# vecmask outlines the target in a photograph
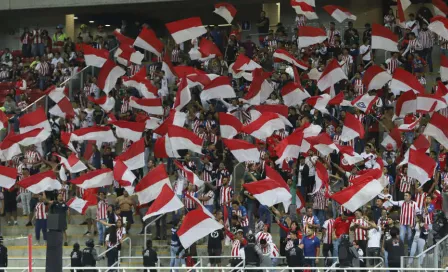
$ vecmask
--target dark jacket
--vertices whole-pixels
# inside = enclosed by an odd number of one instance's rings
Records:
[[[150,248],[147,248],[142,252],[144,268],[145,267],[154,267],[156,266],[158,262],[158,258],[157,253],[154,249]]]

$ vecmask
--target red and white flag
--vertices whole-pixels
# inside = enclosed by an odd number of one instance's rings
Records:
[[[181,79],[178,88],[173,106],[173,109],[180,111],[191,101],[192,97],[191,98],[191,93],[186,76],[185,74]]]
[[[203,100],[207,101],[213,99],[219,99],[232,98],[236,97],[236,95],[234,90],[231,84],[230,78],[226,76],[221,76],[211,81],[213,82],[209,83],[211,84],[206,85],[200,95],[201,100]]]
[[[400,24],[402,24],[406,22],[405,14],[405,10],[412,4],[411,1],[412,0],[397,0],[397,5],[398,19]]]
[[[65,93],[65,87],[63,87],[57,88],[57,87],[53,85],[45,90],[44,94],[46,95],[56,103],[66,96]]]
[[[400,95],[400,96],[397,100],[395,110],[395,115],[398,117],[405,117],[407,114],[416,112],[417,106],[417,96],[414,92],[410,91],[408,91]]]
[[[135,40],[126,36],[122,34],[120,29],[115,29],[113,33],[113,34],[120,43],[121,44],[126,44],[130,45],[134,44]]]
[[[67,97],[65,97],[62,99],[54,106],[49,110],[49,113],[55,116],[57,116],[65,119],[66,118],[73,118],[75,115],[75,113],[72,105],[70,101]]]
[[[384,139],[381,143],[382,146],[387,150],[398,150],[401,146],[402,144],[401,133],[398,128],[394,127],[390,132]]]
[[[165,72],[165,75],[169,83],[174,83],[175,81],[176,76],[178,75],[176,72],[169,56],[165,53],[164,58],[163,56],[162,66],[161,70]]]
[[[114,88],[116,84],[118,79],[122,76],[126,74],[125,70],[119,66],[115,64],[115,62],[111,60],[107,60],[101,69],[99,74],[98,77],[97,84],[100,89],[107,94]]]
[[[4,112],[0,110],[0,130],[4,128],[8,128],[8,122],[9,118],[7,116]]]
[[[202,139],[194,133],[185,128],[172,125],[168,126],[168,132],[167,134],[171,145],[174,150],[180,150],[185,149],[201,154],[202,150],[203,139]]]
[[[376,65],[371,65],[366,71],[363,77],[363,83],[366,87],[366,91],[382,89],[391,79],[392,81],[392,75],[390,75],[387,71]]]
[[[390,86],[391,91],[397,96],[402,92],[405,91],[412,90],[416,93],[424,94],[425,93],[425,89],[414,75],[401,68],[397,68],[394,73],[392,79]]]
[[[293,158],[298,158],[303,138],[303,132],[295,133],[295,132],[290,135],[277,144],[274,149],[276,154],[278,158],[275,162],[276,164],[280,164],[281,165],[286,159]]]
[[[323,186],[328,187],[329,179],[328,171],[327,170],[323,164],[319,161],[316,161],[315,166],[316,173],[315,180],[315,184],[313,190],[313,192],[309,194],[312,195],[313,195],[319,191],[322,187]]]
[[[344,99],[344,94],[343,92],[339,92],[338,95],[335,96],[329,100],[328,105],[338,105],[348,107],[353,107],[350,101]]]
[[[333,5],[328,5],[323,7],[323,9],[328,13],[336,20],[340,23],[341,23],[346,19],[355,21],[357,18],[356,16],[349,12],[350,11],[342,7]]]
[[[436,95],[445,99],[445,101],[448,101],[448,90],[446,86],[444,85],[442,81],[439,81],[437,85],[437,90],[435,94]]]
[[[112,96],[106,95],[99,98],[100,99],[95,99],[95,98],[91,96],[87,96],[88,100],[95,104],[99,105],[105,112],[109,112],[113,110],[115,106],[115,100]]]
[[[170,140],[167,134],[158,138],[156,141],[154,145],[154,156],[157,158],[178,158],[182,157],[178,154],[178,152],[172,148]]]
[[[185,41],[194,39],[202,35],[207,33],[207,31],[200,18],[201,17],[193,17],[186,19],[180,20],[165,24],[166,27],[172,36],[174,40],[178,45]]]
[[[40,129],[35,129],[27,132],[15,135],[12,136],[4,139],[3,142],[8,143],[8,142],[13,144],[16,143],[22,146],[27,146],[39,144],[46,140],[51,134],[51,132],[46,130],[42,128],[38,128]]]
[[[298,35],[298,42],[299,48],[305,48],[311,45],[318,44],[323,42],[327,39],[327,35],[324,29],[316,27],[306,26],[302,26],[299,28]]]
[[[359,96],[354,100],[351,103],[353,106],[359,109],[365,113],[369,113],[376,102],[378,98],[378,96],[370,96],[367,92],[365,95]]]
[[[182,222],[182,223],[177,232],[177,234],[181,243],[184,248],[188,248],[194,243],[204,237],[217,230],[224,228],[224,226],[219,223],[201,210],[197,209],[187,213]]]
[[[147,70],[145,66],[143,66],[134,76],[130,77],[124,77],[122,78],[123,82],[123,85],[127,87],[132,87],[137,89],[142,97],[147,98],[157,98],[158,96],[158,89],[146,78]]]
[[[319,19],[315,11],[312,6],[304,2],[299,2],[291,1],[291,4],[292,8],[297,12],[295,13],[299,15],[303,15],[309,20]]]
[[[219,112],[218,114],[219,118],[220,130],[221,137],[227,139],[231,139],[235,137],[241,130],[243,125],[242,124],[239,119],[232,115],[223,112]]]
[[[116,142],[117,140],[114,135],[112,129],[108,126],[96,126],[92,127],[89,127],[78,129],[74,131],[70,135],[70,141],[77,141],[79,142],[91,140],[93,141],[108,142]]]
[[[445,99],[437,95],[429,94],[421,94],[417,96],[417,112],[424,113],[431,113],[435,111],[438,111],[447,107],[447,103],[446,103]]]
[[[258,68],[253,71],[252,76],[253,74],[253,80],[249,87],[247,94],[243,98],[248,104],[255,105],[259,105],[266,101],[274,90],[273,86],[269,83],[266,79],[270,78],[271,73],[265,72],[260,68]]]
[[[150,206],[144,217],[142,218],[145,222],[149,218],[168,213],[169,212],[173,212],[178,210],[184,207],[183,203],[168,185],[164,184],[159,195],[156,199]]]
[[[293,65],[303,70],[307,70],[309,69],[309,65],[297,59],[291,54],[286,50],[282,49],[278,49],[274,52],[273,57],[275,62],[278,62],[285,61],[292,65]]]
[[[275,180],[271,179],[265,179],[249,183],[243,184],[244,189],[245,189],[263,205],[270,207],[276,204],[288,201],[291,199],[291,194],[289,189],[287,185],[284,181]]]
[[[364,161],[364,158],[359,154],[355,152],[354,151],[353,147],[349,146],[345,146],[337,145],[338,148],[340,153],[343,155],[343,158],[348,165],[353,165],[360,162]]]
[[[314,109],[318,110],[323,113],[328,113],[327,109],[326,108],[331,98],[329,94],[324,93],[324,94],[317,96],[313,96],[307,99],[306,102],[308,104],[314,108]]]
[[[51,126],[47,118],[47,116],[45,111],[42,107],[38,107],[35,111],[25,114],[19,118],[19,130],[21,134],[31,131],[35,129],[42,128],[47,131],[51,131]]]
[[[89,172],[78,177],[70,181],[71,183],[76,185],[79,187],[84,189],[95,188],[112,185],[114,180],[113,176],[113,172],[110,168],[106,168],[104,169],[100,169]]]
[[[315,4],[315,0],[291,0],[291,4],[294,2],[300,3],[301,2],[307,3],[309,5],[313,7],[317,6]]]
[[[431,22],[427,28],[439,36],[445,39],[446,40],[448,40],[448,18],[447,18],[444,16],[436,16],[430,19]]]
[[[160,126],[155,129],[154,129],[153,133],[163,136],[164,135],[168,132],[168,127],[169,125],[173,125],[181,127],[183,127],[185,123],[187,117],[185,113],[172,109],[171,108],[169,116],[163,121],[163,122]]]
[[[436,140],[446,148],[448,148],[448,119],[444,116],[437,112],[435,112],[432,116],[423,133],[424,135],[433,137]]]
[[[75,153],[71,153],[69,157],[67,158],[65,158],[56,153],[54,153],[52,154],[60,159],[60,164],[61,164],[71,173],[77,173],[82,171],[87,170],[87,168],[85,164],[77,157]]]
[[[336,59],[333,59],[326,67],[317,83],[318,88],[322,91],[324,91],[340,81],[344,79],[347,79],[347,77]]]
[[[409,149],[409,156],[407,174],[410,177],[415,179],[419,181],[421,186],[422,186],[429,180],[433,177],[437,164],[430,156],[426,155],[424,151],[420,151]]]
[[[200,61],[207,61],[207,60],[222,56],[222,54],[218,47],[214,42],[210,40],[202,37],[199,43],[199,48],[198,48],[201,55]]]
[[[353,185],[331,195],[331,198],[344,207],[352,212],[354,212],[374,198],[381,193],[384,187],[388,185],[388,181],[382,177],[382,169],[373,169],[351,180],[351,182]]]
[[[23,179],[17,183],[18,186],[28,190],[29,191],[34,194],[38,194],[47,191],[59,190],[63,187],[61,185],[52,169],[48,171],[44,172],[33,175]]]
[[[327,156],[334,151],[338,151],[338,149],[336,145],[327,133],[322,133],[317,136],[311,137],[306,138],[306,139],[321,155],[325,157]]]
[[[215,13],[222,17],[226,20],[228,24],[231,24],[237,12],[236,8],[232,5],[228,3],[224,3],[222,2],[214,5],[215,8],[214,13]]]
[[[135,187],[135,193],[137,194],[138,200],[140,204],[144,204],[148,203],[157,199],[161,192],[165,184],[172,189],[169,177],[166,171],[164,163],[159,165],[148,173],[145,177],[143,177]]]
[[[446,55],[441,54],[440,65],[440,74],[442,81],[448,81],[448,57],[444,56]]]
[[[133,44],[135,46],[146,50],[160,57],[162,53],[164,46],[163,42],[158,39],[154,31],[144,26],[141,31],[139,35],[135,40]]]
[[[214,74],[195,74],[191,75],[187,75],[188,85],[190,87],[200,86],[202,88],[211,83],[211,81],[221,76]]]
[[[114,179],[128,191],[128,193],[133,194],[134,188],[132,185],[136,177],[132,171],[120,160],[116,160],[114,165],[113,174]],[[127,187],[132,187],[130,188]]]
[[[201,210],[211,218],[215,218],[215,217],[202,203],[202,202],[192,195],[188,194],[185,194],[185,197],[189,199],[195,203],[196,205],[196,209],[200,209]]]
[[[253,70],[262,68],[259,64],[254,61],[243,54],[239,54],[235,62],[234,64],[233,62],[232,70],[236,73],[240,72],[241,71],[255,71]]]
[[[358,137],[361,139],[365,138],[364,137],[364,133],[365,133],[363,124],[360,121],[360,120],[350,113],[346,112],[343,129],[342,128],[341,139],[342,141],[347,142]]]
[[[132,122],[119,120],[111,123],[115,128],[115,132],[117,136],[117,137],[130,140],[133,142],[135,142],[142,138],[142,135],[145,129],[146,123]]]
[[[76,197],[72,197],[66,204],[67,206],[72,209],[83,215],[84,215],[86,211],[89,206],[87,201],[81,198]]]
[[[131,144],[131,145],[125,152],[121,154],[116,157],[116,160],[120,160],[131,170],[135,170],[141,168],[145,166],[145,158],[144,154],[145,150],[145,143],[144,138],[141,138],[141,139]]]
[[[260,158],[260,152],[256,146],[246,141],[237,139],[222,139],[222,140],[224,144],[230,151],[239,163],[240,162],[259,162]]]
[[[86,62],[86,66],[92,66],[96,67],[101,68],[108,59],[110,54],[108,50],[104,49],[96,49],[91,46],[87,44],[83,45],[85,64]]]
[[[265,140],[266,138],[271,136],[276,130],[285,129],[285,125],[284,121],[280,118],[278,114],[273,113],[269,112],[265,112],[261,117],[247,125],[242,128],[242,132],[243,132],[261,140]]]
[[[141,114],[137,116],[141,116],[140,119],[136,119],[137,122],[140,122],[145,123],[145,128],[148,130],[153,130],[157,128],[161,125],[162,121],[161,119],[153,117],[145,116],[144,115],[146,114]]]
[[[373,23],[372,28],[372,49],[381,49],[387,51],[394,52],[398,52],[398,36],[393,33],[390,29],[380,24]]]
[[[181,65],[180,65],[173,67],[174,74],[181,76],[186,75],[188,78],[188,76],[199,75],[204,75],[208,74],[204,71],[191,66]]]
[[[162,100],[159,98],[137,98],[133,96],[132,95],[129,99],[129,105],[133,108],[141,109],[142,110],[149,114],[156,115],[163,115],[164,111],[163,112]]]
[[[7,135],[0,143],[0,160],[3,161],[8,161],[12,159],[13,157],[22,153],[20,146],[18,143],[11,141],[11,140],[15,135],[14,136],[14,131],[12,129]]]
[[[0,164],[0,187],[8,189],[15,185],[18,174],[17,168],[14,168],[2,166]]]
[[[397,128],[401,131],[412,131],[417,128],[418,128],[420,123],[421,117],[417,119],[413,122],[408,124],[402,124]]]
[[[285,125],[287,125],[291,127],[293,127],[293,126],[287,118],[288,118],[289,112],[288,107],[285,105],[280,104],[274,105],[262,104],[264,105],[257,105],[250,107],[251,122],[253,122],[259,118],[265,113],[273,113],[277,114],[279,118],[281,118]]]
[[[304,89],[300,83],[293,82],[289,82],[283,86],[281,90],[281,94],[285,105],[289,107],[293,106],[300,105],[302,104],[304,100],[310,97],[309,93]]]
[[[434,15],[437,16],[441,16],[446,17],[446,16],[448,13],[448,5],[442,0],[432,0],[433,7],[434,11]]]
[[[132,63],[136,64],[141,65],[144,57],[143,53],[134,49],[133,45],[124,44],[120,44],[120,45],[115,52],[114,56],[119,64],[129,67]]]
[[[429,149],[431,145],[427,138],[424,135],[420,134],[413,142],[410,148],[411,149],[424,152],[429,152]],[[406,155],[405,156],[406,158]]]
[[[184,177],[190,182],[198,187],[201,187],[204,183],[204,181],[199,178],[194,172],[187,168],[182,165],[179,161],[175,160],[174,163],[179,169],[183,174]]]

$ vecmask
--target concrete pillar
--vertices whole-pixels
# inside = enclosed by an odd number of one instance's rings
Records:
[[[65,32],[67,36],[71,38],[71,40],[75,42],[75,18],[74,20],[75,15],[73,14],[66,14],[65,17]]]
[[[270,22],[270,29],[271,29],[275,30],[275,26],[281,21],[280,14],[280,2],[276,3],[267,3],[262,5],[263,9],[263,11],[265,11],[267,17],[269,18]]]

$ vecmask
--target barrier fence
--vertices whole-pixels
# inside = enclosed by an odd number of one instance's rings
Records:
[[[411,257],[407,256],[401,256],[401,267],[418,268],[431,268],[448,267],[448,235],[447,235],[435,244],[416,256]],[[418,243],[417,241],[413,241],[416,247]]]

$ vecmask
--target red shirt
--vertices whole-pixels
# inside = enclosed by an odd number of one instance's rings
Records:
[[[441,153],[438,158],[439,163],[440,167],[440,169],[441,171],[445,169],[446,163],[446,161],[447,153]]]
[[[409,114],[405,116],[404,119],[404,124],[410,124],[416,121],[416,117],[412,114]]]
[[[97,197],[98,189],[99,188],[90,188],[84,190],[83,199],[88,202],[87,205],[89,206],[93,206],[97,205],[98,201]]]
[[[442,210],[442,207],[443,201],[442,197],[439,193],[435,199],[434,197],[431,203],[433,204],[435,210]]]
[[[336,236],[338,239],[341,235],[345,234],[349,234],[350,226],[352,222],[355,218],[356,217],[353,216],[349,217],[346,218],[348,219],[342,220],[341,216],[334,220],[334,228]]]

